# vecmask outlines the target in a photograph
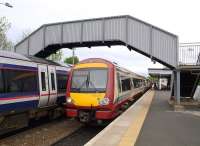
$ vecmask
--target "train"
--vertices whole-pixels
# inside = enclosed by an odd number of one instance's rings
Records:
[[[66,101],[66,88],[67,84],[68,76],[71,66],[58,63],[48,60],[39,58],[32,56],[27,56],[19,54],[12,52],[4,51],[0,51],[0,136],[8,132],[28,126],[30,119],[38,119],[44,116],[48,116],[51,118],[56,117],[61,114],[64,114],[64,110],[63,105]]]
[[[118,116],[126,105],[132,102],[138,95],[143,93],[149,89],[150,85],[146,78],[117,65],[117,64],[104,59],[98,58],[90,58],[80,62],[72,68],[69,75],[67,88],[66,99],[67,104],[66,105],[66,117],[77,118],[81,122],[85,123],[89,123],[94,121],[99,122],[111,120]]]

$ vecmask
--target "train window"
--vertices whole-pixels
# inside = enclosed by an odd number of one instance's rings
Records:
[[[86,86],[88,79],[89,74],[88,70],[75,70],[73,73],[72,83],[71,87],[71,91],[77,91],[77,92],[81,90],[84,91],[82,90],[86,91],[87,89],[87,84]]]
[[[66,88],[68,87],[66,87],[67,83],[68,77],[69,76],[61,74],[57,74],[57,84],[58,92],[61,93],[65,93],[66,92]]]
[[[117,76],[118,88],[118,92],[121,93],[122,91],[121,82],[120,78],[120,74],[118,73],[117,72]]]
[[[0,72],[0,93],[4,93],[4,86],[3,77],[3,73],[1,69]]]
[[[126,91],[131,90],[131,84],[130,79],[125,79],[123,80],[122,81],[122,91]]]
[[[139,88],[140,86],[140,80],[136,79],[133,79],[134,86],[135,88]]]
[[[106,87],[107,83],[107,70],[105,69],[87,69],[82,70],[75,70],[73,73],[72,83],[71,87],[71,91],[76,92],[105,92]]]
[[[55,78],[54,73],[51,73],[51,80],[52,90],[55,90]]]
[[[105,91],[106,86],[107,82],[107,70],[101,69],[102,70],[98,69],[100,70],[90,70],[89,83],[88,89],[92,91],[92,90]]]
[[[45,72],[41,72],[41,79],[42,87],[42,91],[46,91],[46,85]]]
[[[38,91],[38,85],[37,74],[36,72],[26,71],[10,70],[5,70],[5,80],[6,84],[5,89],[7,93],[20,92],[34,92]]]

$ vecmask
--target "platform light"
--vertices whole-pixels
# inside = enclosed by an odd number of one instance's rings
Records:
[[[9,3],[5,2],[7,3],[0,3],[2,5],[9,7],[9,8],[13,8],[13,6]]]
[[[154,60],[152,60],[153,64],[156,64],[156,61]]]
[[[156,64],[156,62],[153,58],[152,56],[150,57],[152,62],[154,63],[152,64]]]

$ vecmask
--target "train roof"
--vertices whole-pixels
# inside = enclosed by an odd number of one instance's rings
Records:
[[[40,58],[33,56],[24,55],[9,51],[6,51],[0,50],[0,57],[4,57],[14,59],[26,61],[39,63],[51,65],[60,66],[71,68],[71,65],[66,64],[58,62],[51,61],[51,60]]]
[[[32,61],[29,59],[25,56],[21,54],[16,53],[11,51],[8,51],[0,50],[0,57],[4,57],[8,58],[19,59],[21,60]]]
[[[111,64],[121,71],[127,74],[128,76],[128,74],[134,76],[136,76],[141,79],[146,79],[144,76],[137,74],[123,67],[119,66],[116,62],[112,62],[108,60],[100,58],[90,58],[83,60],[78,63],[86,63],[99,62],[108,63],[106,64]]]
[[[115,64],[116,68],[121,71],[127,74],[127,75],[134,76],[140,79],[145,79],[147,78],[143,76],[136,73],[125,68],[120,66],[117,64]]]
[[[95,63],[99,62],[109,64],[115,65],[110,61],[105,59],[99,58],[87,58],[89,59],[85,59],[79,62],[79,64],[84,63],[92,63],[97,62]]]

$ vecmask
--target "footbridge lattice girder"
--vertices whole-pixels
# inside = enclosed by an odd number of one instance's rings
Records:
[[[66,22],[58,23],[46,24],[42,26],[32,33],[27,37],[15,46],[15,51],[22,54],[25,54],[45,57],[50,54],[61,48],[67,47],[71,48],[76,47],[94,46],[115,45],[126,45],[129,49],[133,49],[147,56],[151,57],[157,61],[171,68],[176,68],[178,61],[178,37],[175,35],[159,28],[128,15],[120,16],[100,18]]]

